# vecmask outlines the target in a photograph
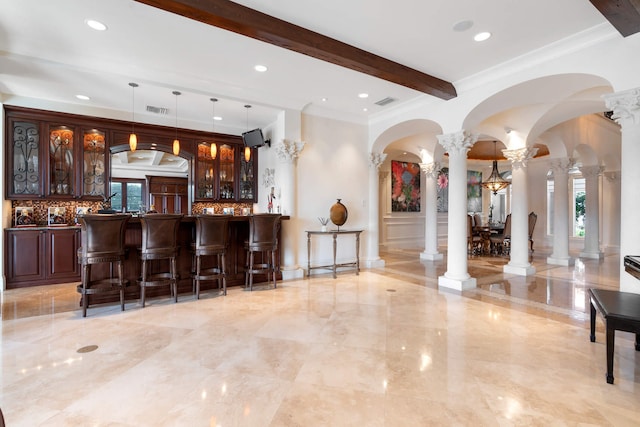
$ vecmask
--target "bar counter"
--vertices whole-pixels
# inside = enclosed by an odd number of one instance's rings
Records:
[[[243,286],[245,269],[246,254],[244,248],[244,243],[249,233],[249,216],[230,216],[229,229],[230,244],[226,257],[227,286]],[[127,253],[124,265],[124,276],[130,282],[126,294],[126,300],[139,299],[139,288],[136,283],[141,274],[141,263],[139,254],[142,238],[140,218],[132,217],[128,222],[125,233],[125,244]],[[181,222],[178,234],[178,244],[180,249],[177,261],[179,295],[192,292],[192,282],[191,278],[192,264],[192,253],[191,246],[195,239],[195,216],[184,216]],[[98,264],[92,266],[92,279],[108,278],[110,274],[108,264]],[[146,292],[148,298],[160,295],[169,295],[169,287],[149,288]],[[161,260],[152,262],[151,273],[162,270],[168,271],[168,260]],[[89,304],[108,301],[116,301],[119,297],[95,295],[90,297]],[[200,291],[205,293],[218,285],[214,282],[202,282]],[[266,275],[254,275],[254,284],[267,281]],[[205,257],[203,261],[203,268],[209,267],[208,263],[214,259]],[[276,261],[279,266],[281,248],[279,248]],[[291,217],[282,215],[282,220],[286,220]],[[282,241],[279,230],[278,241]],[[282,278],[279,273],[278,280]]]

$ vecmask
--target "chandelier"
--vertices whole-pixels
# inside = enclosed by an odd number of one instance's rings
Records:
[[[483,187],[493,192],[494,196],[499,191],[507,187],[510,183],[509,181],[504,179],[500,174],[498,170],[497,162],[496,147],[496,141],[493,141],[494,145],[494,158],[493,162],[492,171],[488,179],[480,184],[483,186]]]

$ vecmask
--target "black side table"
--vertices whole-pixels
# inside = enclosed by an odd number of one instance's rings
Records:
[[[589,289],[588,293],[590,297],[590,342],[596,342],[595,332],[596,308],[603,316],[605,321],[606,333],[607,370],[606,377],[607,383],[613,384],[614,380],[613,373],[613,364],[615,333],[616,330],[635,333],[635,347],[636,351],[640,351],[640,294],[598,289]]]

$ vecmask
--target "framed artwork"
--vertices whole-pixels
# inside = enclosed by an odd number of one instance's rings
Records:
[[[467,170],[467,212],[482,212],[482,188],[481,184],[482,178],[482,173],[478,171]],[[448,212],[448,185],[449,181],[448,174],[448,168],[442,168],[437,180],[437,208],[438,212]]]
[[[437,181],[437,212],[448,212],[448,168],[442,168],[438,176]]]
[[[481,184],[482,180],[482,173],[478,171],[473,171],[467,170],[467,212],[482,212],[482,188]]]
[[[52,227],[53,226],[67,226],[65,217],[66,211],[66,207],[48,207],[48,226]]]
[[[395,161],[391,161],[392,177],[392,194],[391,198],[392,206],[392,212],[420,212],[421,209],[420,204],[420,168],[419,164],[415,163]]]
[[[33,207],[16,207],[15,212],[15,227],[35,227],[36,223],[34,217],[34,212]]]

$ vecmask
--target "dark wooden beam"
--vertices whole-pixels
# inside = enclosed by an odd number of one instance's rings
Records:
[[[341,66],[360,72],[447,100],[457,96],[455,88],[451,83],[440,79],[315,32],[227,0],[135,0],[142,3],[214,26]]]
[[[620,33],[624,37],[634,34],[640,31],[640,0],[590,0],[591,2]]]

